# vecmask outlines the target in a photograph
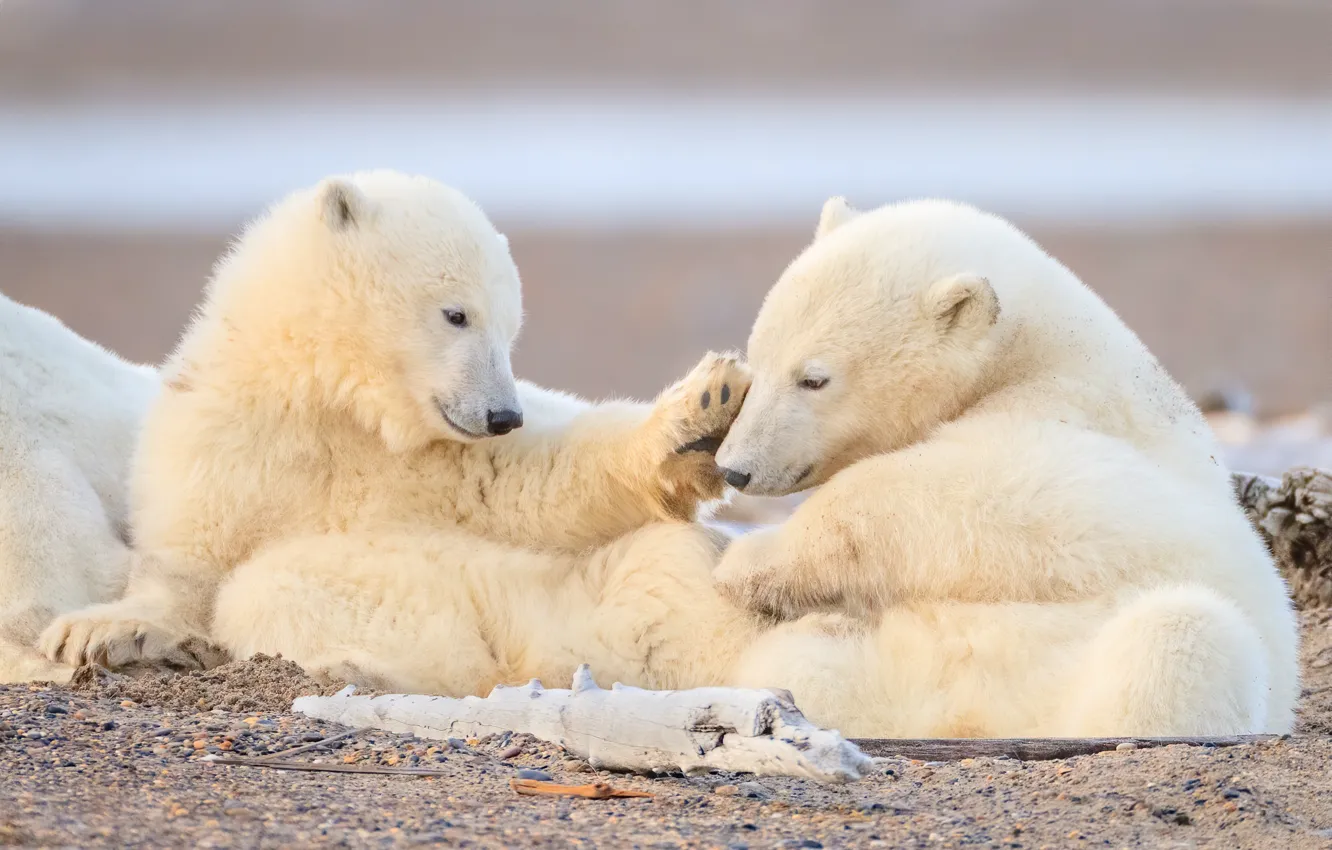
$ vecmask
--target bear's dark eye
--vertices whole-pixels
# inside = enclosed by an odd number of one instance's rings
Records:
[[[467,326],[468,320],[466,313],[462,311],[449,309],[444,309],[443,314],[448,322],[455,327],[462,328]]]
[[[822,388],[828,384],[829,379],[825,377],[806,377],[799,382],[800,388],[811,390],[817,390]]]

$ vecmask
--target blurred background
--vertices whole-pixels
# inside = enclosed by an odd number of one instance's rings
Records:
[[[969,200],[1013,218],[1100,292],[1202,403],[1234,408],[1214,418],[1238,465],[1269,472],[1300,461],[1332,466],[1327,402],[1332,401],[1332,4],[1321,0],[797,0],[544,2],[529,0],[0,0],[0,291],[55,313],[76,330],[135,360],[157,361],[170,350],[218,255],[243,221],[279,195],[333,172],[380,166],[420,172],[456,185],[478,200],[507,235],[524,278],[528,319],[515,362],[522,376],[591,396],[651,396],[711,347],[741,347],[764,292],[808,240],[824,198],[841,193],[861,208],[926,194]]]

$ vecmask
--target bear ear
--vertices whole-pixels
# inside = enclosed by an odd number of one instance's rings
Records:
[[[369,202],[359,189],[347,181],[331,177],[322,184],[319,191],[320,207],[322,220],[334,231],[343,231],[358,226],[364,219],[368,210]]]
[[[844,197],[839,196],[828,199],[823,206],[815,234],[815,239],[820,238],[844,224],[855,218],[861,214],[851,207]]]
[[[1000,313],[1000,306],[998,297],[988,279],[976,274],[964,273],[940,279],[927,288],[924,294],[924,305],[926,312],[938,321],[942,330],[946,333],[963,328],[987,329],[997,323]]]

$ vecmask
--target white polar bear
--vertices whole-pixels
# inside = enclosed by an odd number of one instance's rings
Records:
[[[864,629],[837,615],[813,614],[774,627],[727,604],[710,585],[716,543],[697,525],[651,523],[589,553],[481,538],[451,522],[397,532],[376,526],[334,535],[295,536],[264,549],[237,570],[220,592],[214,634],[238,656],[266,650],[385,689],[463,695],[534,677],[560,682],[582,660],[604,677],[653,688],[723,684],[789,688],[812,720],[861,736],[1189,735],[1288,730],[1296,691],[1294,626],[1281,583],[1229,494],[1225,473],[1196,451],[1209,439],[1191,406],[1101,303],[1018,233],[996,219],[950,204],[905,205],[864,242],[903,260],[878,266],[854,256],[846,267],[863,275],[829,287],[819,270],[839,257],[829,223],[848,214],[833,203],[816,244],[778,285],[757,322],[752,349],[767,383],[745,403],[724,460],[759,493],[829,480],[782,530],[741,537],[722,558],[719,573],[748,601],[785,615],[814,605],[859,608],[873,619]],[[1081,367],[1085,381],[1059,371],[1060,353]],[[748,456],[742,450],[756,432],[771,444]],[[852,496],[838,484],[865,468]],[[870,367],[880,356],[896,368],[890,376]],[[972,374],[971,392],[946,383]],[[782,440],[815,445],[807,455]],[[893,379],[920,393],[904,398]],[[959,271],[974,266],[997,282]],[[528,485],[545,490],[540,468]],[[1057,408],[1042,419],[1040,401]],[[1004,408],[1007,391],[1023,397]]]
[[[615,402],[595,405],[513,380],[509,357],[521,320],[520,281],[506,243],[479,209],[456,191],[433,181],[382,171],[335,178],[286,198],[255,223],[216,269],[204,305],[164,370],[164,391],[146,417],[131,480],[136,557],[125,598],[61,617],[42,636],[42,647],[53,660],[74,664],[96,657],[114,666],[150,661],[208,667],[216,658],[198,645],[213,632],[237,654],[278,649],[301,663],[362,642],[352,631],[326,631],[292,644],[268,609],[280,597],[298,620],[318,621],[320,603],[392,566],[405,574],[450,576],[438,561],[456,551],[480,577],[473,592],[484,595],[487,564],[513,550],[519,575],[537,562],[560,574],[574,564],[616,558],[622,536],[654,523],[692,521],[701,502],[718,498],[724,488],[711,455],[742,402],[749,378],[737,358],[712,355],[653,405]],[[701,529],[682,525],[636,537],[645,546],[676,539],[682,558],[698,563],[694,581],[709,592],[716,543]],[[504,643],[502,628],[482,641],[494,650],[493,670],[464,682],[506,679],[531,651],[531,642]],[[234,585],[213,625],[217,587],[247,562],[251,580]],[[463,670],[485,665],[449,661],[465,652],[446,643],[432,665]],[[383,588],[346,604],[397,615],[381,607]],[[306,596],[281,594],[298,586],[303,569],[321,573]],[[505,614],[479,600],[486,622]],[[402,666],[395,653],[379,666]],[[602,581],[595,597],[614,595]]]
[[[853,726],[909,734],[1169,735],[1289,731],[1298,694],[1297,631],[1286,587],[1239,507],[1203,417],[1137,338],[1093,292],[1010,223],[965,206],[939,201],[903,203],[860,214],[836,198],[825,206],[814,242],[792,263],[766,298],[748,344],[754,385],[716,458],[728,481],[748,494],[773,495],[823,485],[783,524],[732,542],[717,570],[718,583],[733,599],[786,618],[825,608],[852,609],[879,619],[875,639],[855,645],[803,643],[746,663],[741,682],[783,681],[811,716],[838,714]],[[836,684],[868,673],[854,706]]]
[[[66,681],[74,668],[46,661],[35,649],[38,635],[56,615],[113,598],[123,591],[129,570],[127,473],[141,418],[158,390],[158,378],[153,368],[131,364],[74,333],[53,317],[0,295],[0,683],[35,679]]]

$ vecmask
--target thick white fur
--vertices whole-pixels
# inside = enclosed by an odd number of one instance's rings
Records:
[[[455,530],[292,539],[244,564],[219,593],[214,635],[239,656],[279,651],[317,673],[385,690],[460,695],[488,693],[496,683],[517,684],[535,678],[563,687],[579,663],[588,662],[601,678],[657,689],[723,684],[739,656],[761,632],[758,620],[720,597],[712,586],[711,570],[718,557],[717,542],[696,524],[652,523],[588,554],[543,553],[497,543]]]
[[[243,655],[258,649],[279,650],[304,664],[333,644],[377,653],[396,639],[373,637],[382,622],[407,624],[411,634],[463,628],[443,612],[458,608],[423,589],[417,597],[442,611],[430,627],[381,604],[434,575],[446,583],[438,593],[462,592],[463,583],[483,596],[488,561],[513,562],[497,572],[520,600],[542,563],[552,570],[547,587],[576,564],[616,559],[616,539],[652,523],[691,521],[701,501],[719,497],[723,487],[709,452],[676,450],[708,436],[719,443],[748,389],[747,371],[734,358],[711,355],[653,405],[615,402],[595,405],[513,380],[508,357],[522,318],[519,278],[505,242],[478,208],[458,192],[434,182],[391,172],[370,172],[326,181],[281,201],[251,226],[216,270],[200,313],[164,369],[164,393],[147,415],[132,475],[133,520],[137,554],[125,598],[62,617],[43,634],[42,646],[52,659],[73,663],[100,656],[113,665],[158,661],[206,667],[216,659],[198,646],[211,635],[217,589],[239,566],[246,575],[227,592],[214,629],[224,645]],[[455,680],[470,683],[526,667],[498,659],[528,654],[527,644],[505,644],[500,622],[490,672],[445,641],[430,669],[458,670]],[[527,423],[506,436],[478,439],[488,409],[521,409]],[[272,607],[279,598],[307,641],[288,644],[297,631],[274,623]],[[369,618],[356,627],[335,619],[350,610]],[[484,624],[503,614],[478,599]],[[701,558],[697,530],[682,557]],[[451,325],[443,311],[465,312],[465,327]],[[389,655],[394,666],[412,662],[395,648]],[[347,601],[320,619],[340,591]],[[303,595],[308,570],[319,576]],[[598,600],[611,591],[593,583]]]
[[[153,368],[131,364],[74,333],[53,317],[0,295],[0,682],[68,679],[74,668],[46,660],[35,649],[37,637],[55,616],[122,593],[129,572],[127,472],[141,417],[159,388]]]
[[[826,608],[856,610],[879,625],[865,643],[792,641],[784,654],[752,655],[737,673],[738,684],[781,681],[812,716],[837,716],[852,734],[1208,734],[1289,731],[1298,694],[1297,631],[1285,584],[1240,509],[1201,414],[1129,329],[1075,276],[1007,222],[965,206],[939,201],[904,203],[857,215],[836,199],[826,207],[815,239],[768,294],[748,342],[753,387],[716,460],[725,468],[751,475],[747,493],[776,494],[823,484],[782,526],[748,534],[731,544],[717,570],[718,583],[737,602],[787,618]],[[844,684],[859,679],[854,698]]]

